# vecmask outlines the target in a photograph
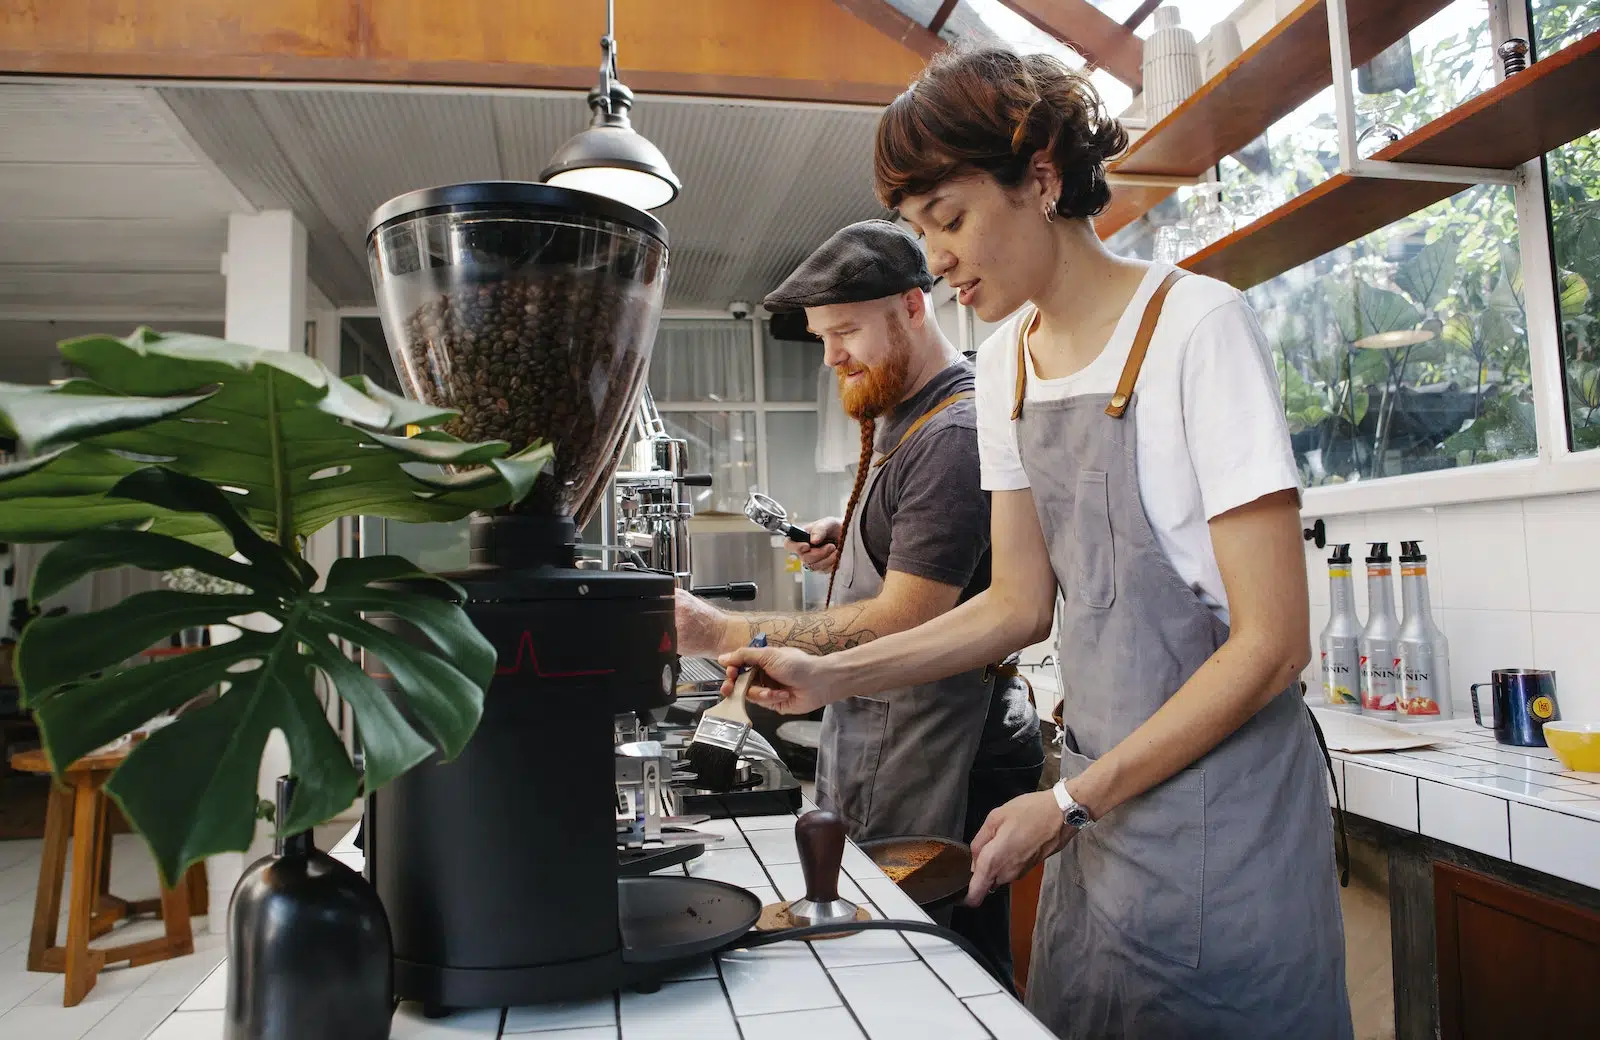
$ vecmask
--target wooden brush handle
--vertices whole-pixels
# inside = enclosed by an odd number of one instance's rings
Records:
[[[813,810],[800,817],[796,824],[795,833],[806,890],[805,898],[817,903],[830,902],[839,898],[838,882],[846,836],[846,828],[842,819],[833,813],[823,810]]]
[[[737,676],[731,693],[728,700],[742,712],[746,710],[745,705],[748,690],[756,675],[757,671],[754,667],[748,667]]]

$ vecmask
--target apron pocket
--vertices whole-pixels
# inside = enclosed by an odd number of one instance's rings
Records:
[[[1105,472],[1084,470],[1078,476],[1074,506],[1074,532],[1076,544],[1079,593],[1087,606],[1104,609],[1112,606],[1115,596],[1115,552],[1109,510],[1107,476]]]
[[[851,834],[859,834],[869,824],[874,790],[889,722],[889,702],[885,700],[857,696],[828,705],[824,731],[823,761],[826,766],[826,777],[819,768],[818,794],[832,804],[823,806],[841,815],[852,825]]]
[[[1154,955],[1195,968],[1199,965],[1205,856],[1205,802],[1203,770],[1191,767],[1119,808],[1068,844],[1079,865],[1076,875],[1090,907],[1129,942]],[[1080,775],[1092,760],[1064,748],[1063,777]]]

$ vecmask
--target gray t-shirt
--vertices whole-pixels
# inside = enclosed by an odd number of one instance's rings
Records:
[[[952,404],[929,420],[890,459],[860,509],[863,545],[880,576],[891,569],[963,589],[961,602],[987,589],[990,581],[989,495],[981,489],[974,402],[970,399]],[[995,683],[975,765],[979,769],[998,761],[1014,765],[1039,751],[1038,719],[1019,680]],[[875,434],[875,449],[881,453],[894,448],[911,424],[946,397],[975,388],[975,369],[969,360],[947,368],[881,422]]]
[[[970,399],[954,403],[930,419],[888,460],[865,501],[860,504],[862,544],[880,575],[891,569],[963,589],[962,601],[986,589],[989,581],[989,501],[981,485],[974,402]],[[945,369],[878,424],[875,447],[881,453],[893,449],[910,426],[932,407],[954,394],[975,389],[975,368],[964,360]]]

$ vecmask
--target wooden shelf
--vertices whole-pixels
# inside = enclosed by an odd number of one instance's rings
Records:
[[[1536,63],[1373,155],[1378,160],[1511,170],[1600,126],[1600,32],[1595,32]],[[1255,222],[1228,235],[1181,262],[1185,269],[1218,278],[1245,290],[1469,187],[1456,182],[1399,180],[1338,174]]]
[[[1140,137],[1110,169],[1113,173],[1196,177],[1244,147],[1333,82],[1324,0],[1306,0],[1177,108]],[[1446,5],[1449,0],[1348,0],[1352,61],[1359,66]],[[1107,211],[1095,220],[1101,238],[1108,237],[1172,194],[1173,189],[1117,186]]]

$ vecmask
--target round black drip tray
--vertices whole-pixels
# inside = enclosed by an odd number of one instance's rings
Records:
[[[708,954],[730,945],[750,931],[760,914],[761,902],[747,890],[713,880],[680,876],[619,877],[618,882],[619,921],[623,944],[623,960],[632,964],[683,960]]]

